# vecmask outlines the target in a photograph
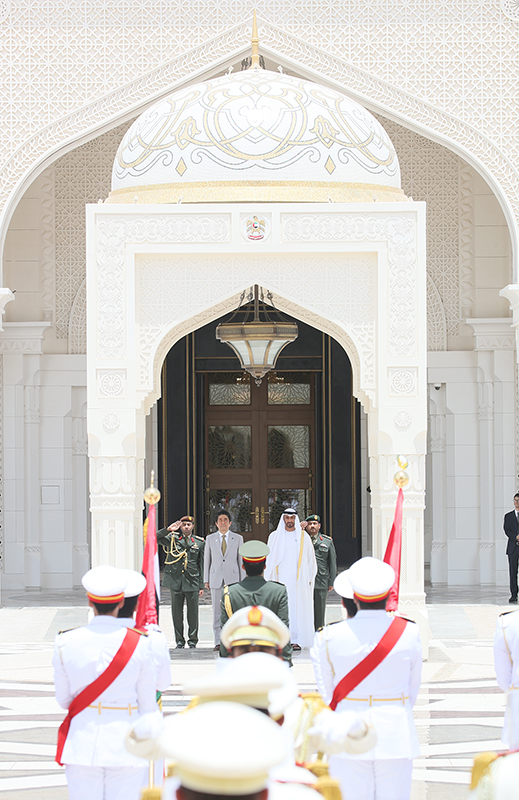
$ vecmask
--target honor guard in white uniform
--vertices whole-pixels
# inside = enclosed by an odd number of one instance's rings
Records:
[[[150,650],[155,664],[156,676],[157,701],[160,706],[160,694],[171,686],[171,662],[167,638],[158,625],[149,624],[144,627],[148,636]],[[124,591],[124,604],[118,613],[118,618],[122,626],[135,627],[134,613],[135,614],[139,597],[146,587],[146,579],[142,574],[125,568],[122,572],[126,580],[126,587]]]
[[[125,736],[140,714],[156,711],[155,689],[156,678],[153,660],[150,656],[148,637],[122,626],[116,615],[123,605],[126,579],[121,570],[106,566],[99,566],[89,571],[82,579],[94,616],[89,625],[57,634],[53,659],[55,689],[57,702],[69,712],[58,734],[57,762],[65,765],[70,800],[137,800],[148,773],[147,762],[128,753],[124,745]]]
[[[372,750],[358,754],[341,753],[330,758],[330,774],[341,782],[343,796],[355,800],[408,800],[411,788],[412,760],[420,751],[412,712],[419,690],[421,680],[422,654],[418,625],[399,617],[393,617],[385,611],[385,602],[395,579],[394,569],[375,558],[362,558],[349,569],[348,575],[359,610],[355,617],[326,626],[317,634],[311,653],[318,687],[324,699],[337,714],[354,711],[360,714],[375,731],[377,740]],[[336,591],[342,595],[340,574],[335,583]]]
[[[498,617],[494,639],[494,661],[497,683],[502,690],[508,693],[507,705],[505,714],[503,730],[501,739],[503,743],[511,749],[519,749],[519,611],[504,612]]]

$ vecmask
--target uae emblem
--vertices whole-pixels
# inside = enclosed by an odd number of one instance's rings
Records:
[[[265,235],[265,231],[266,225],[265,220],[260,220],[256,215],[252,219],[248,219],[246,223],[246,227],[247,235],[248,239],[255,241],[263,239]]]

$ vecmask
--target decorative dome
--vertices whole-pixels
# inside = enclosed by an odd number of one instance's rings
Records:
[[[261,69],[250,69],[191,86],[172,94],[141,115],[128,130],[119,147],[113,167],[112,190],[107,203],[172,203],[182,198],[183,202],[262,201],[325,201],[329,197],[337,202],[406,200],[400,186],[400,170],[396,153],[389,137],[377,120],[360,104],[332,89],[298,78]]]

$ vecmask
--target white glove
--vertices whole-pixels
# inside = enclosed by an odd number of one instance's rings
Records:
[[[337,713],[325,709],[316,716],[313,727],[309,730],[310,746],[315,750],[331,755],[345,752],[358,754],[373,748],[376,742],[376,735],[373,728],[360,716],[352,711]]]

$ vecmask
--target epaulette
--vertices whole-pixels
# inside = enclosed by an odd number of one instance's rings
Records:
[[[135,627],[131,630],[133,630],[137,633],[142,636],[149,636],[148,630],[147,632],[146,630],[139,628]]]
[[[58,636],[59,635],[66,633],[70,631],[75,630],[79,627],[82,627],[80,626],[76,626],[76,627],[69,629],[62,630],[58,632]]]
[[[401,619],[403,619],[408,622],[410,622],[414,624],[417,624],[416,621],[402,616],[398,615]]]
[[[332,540],[332,537],[327,535],[323,533],[324,534],[321,534],[322,537],[326,539]]]
[[[505,612],[503,612],[499,615],[500,617],[503,616],[513,613],[516,613],[519,609],[512,609]]]
[[[282,586],[286,586],[287,585],[282,583],[282,582],[270,580],[269,579],[268,583],[274,583]]]
[[[328,623],[323,627],[328,627],[332,625],[337,624],[345,620],[340,619],[342,620],[336,620]]]
[[[193,534],[193,536],[194,538],[199,540],[200,541],[204,542],[204,538],[195,534]]]

